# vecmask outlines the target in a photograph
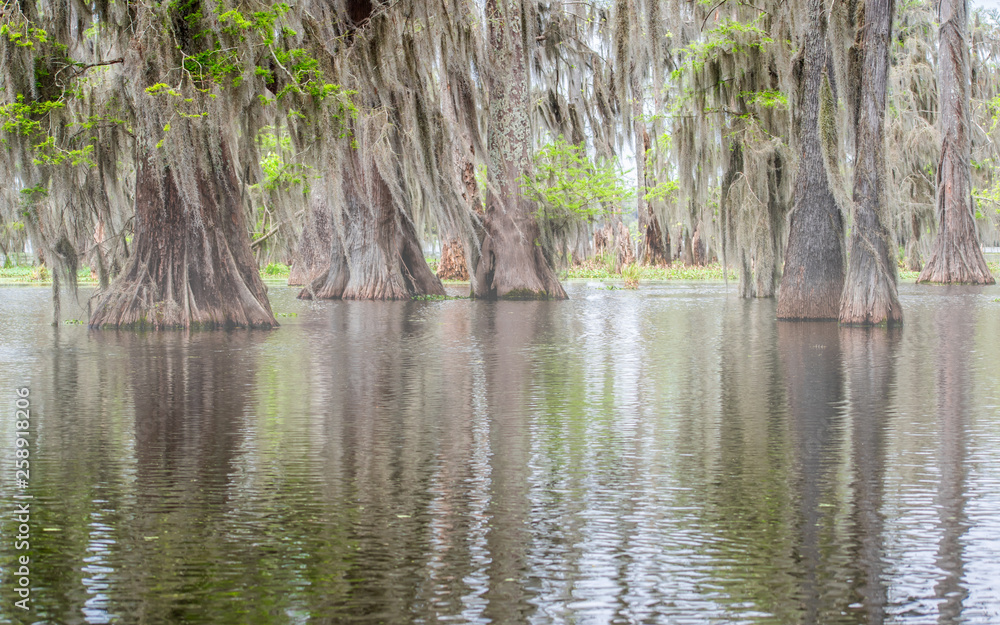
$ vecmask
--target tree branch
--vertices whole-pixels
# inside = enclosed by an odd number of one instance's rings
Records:
[[[116,64],[121,64],[125,61],[123,57],[111,60],[88,64],[83,64],[75,65],[77,68],[74,74],[74,78],[79,76],[86,70],[94,67],[105,66]]]

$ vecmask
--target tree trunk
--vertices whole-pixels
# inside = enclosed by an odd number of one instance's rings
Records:
[[[799,169],[790,221],[788,245],[783,275],[778,295],[777,318],[782,319],[837,319],[843,285],[843,225],[840,210],[830,189],[822,141],[830,141],[828,136],[821,137],[821,94],[825,101],[822,129],[825,136],[833,122],[832,117],[835,106],[828,75],[827,22],[823,0],[808,0],[809,17],[804,49],[804,83],[801,90],[799,141]]]
[[[332,214],[324,199],[320,201],[311,201],[308,216],[300,237],[288,280],[288,286],[301,286],[310,284],[318,277],[328,271],[330,264],[330,252],[335,231]]]
[[[520,188],[521,177],[530,171],[530,144],[532,136],[528,115],[528,85],[522,37],[523,33],[521,3],[517,0],[487,0],[488,48],[487,84],[489,88],[488,179],[484,238],[473,289],[475,297],[490,299],[565,299],[566,295],[538,242],[539,229],[531,202],[522,195]]]
[[[390,190],[373,163],[363,167],[356,150],[351,150],[341,174],[345,205],[342,215],[343,223],[331,240],[329,267],[299,294],[299,298],[381,300],[398,300],[420,295],[446,295],[443,285],[427,264],[413,224],[405,214],[395,206]]]
[[[172,167],[160,165],[153,156],[140,157],[136,180],[135,214],[136,222],[132,254],[125,269],[101,298],[89,322],[91,328],[191,328],[274,327],[278,325],[273,315],[251,251],[248,231],[240,201],[240,191],[228,145],[222,140],[220,160],[208,159],[193,168],[198,197],[189,198],[180,192],[180,184]]]
[[[594,232],[594,256],[599,257],[614,250],[614,229],[610,222],[606,224]]]
[[[939,165],[936,172],[938,231],[930,259],[919,277],[917,282],[991,284],[995,282],[980,248],[975,223],[971,181],[970,109],[969,44],[967,38],[967,0],[938,0],[939,41],[939,101],[942,147]]]
[[[694,266],[694,252],[692,236],[685,226],[683,229],[683,238],[684,242],[683,251],[683,261],[686,266]]]
[[[919,245],[920,239],[920,230],[919,221],[915,215],[911,215],[911,236],[906,245],[906,252],[907,266],[909,270],[918,272],[922,270],[922,262]]]
[[[459,110],[449,82],[442,81],[441,89],[442,111],[446,129],[451,129],[451,164],[452,184],[458,201],[456,215],[447,215],[439,224],[443,231],[441,260],[438,266],[437,276],[442,279],[468,281],[476,265],[478,252],[481,246],[478,227],[484,210],[475,173],[475,143],[467,125],[459,121]],[[462,82],[456,80],[457,92],[462,93]]]
[[[636,151],[637,186],[637,212],[641,241],[639,253],[639,259],[642,264],[655,265],[670,264],[664,255],[664,245],[659,221],[653,211],[652,204],[644,197],[650,186],[649,175],[646,156],[651,147],[650,137],[642,117],[642,91],[639,85],[638,72],[633,63],[631,84],[633,103],[632,107],[634,139]]]
[[[853,217],[847,275],[840,305],[839,319],[841,323],[855,325],[893,324],[902,322],[902,312],[897,293],[897,269],[890,243],[886,186],[887,171],[884,154],[884,124],[890,40],[896,0],[867,0],[861,29],[864,33],[864,59],[861,89],[860,114],[857,127],[856,156],[852,209]]]
[[[697,223],[694,233],[691,238],[692,254],[692,261],[695,266],[704,266],[708,261],[707,257],[708,253],[703,234],[703,223],[700,219]]]
[[[441,260],[438,266],[437,274],[440,279],[445,280],[452,280],[467,281],[469,278],[463,246],[460,239],[454,236],[448,238],[442,246]]]
[[[629,230],[622,221],[618,220],[615,239],[616,261],[616,271],[620,272],[622,267],[635,263],[635,256],[633,252],[633,244]]]

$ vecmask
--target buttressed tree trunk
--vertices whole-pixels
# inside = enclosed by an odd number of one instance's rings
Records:
[[[942,139],[941,155],[936,174],[938,231],[930,259],[919,277],[917,282],[991,284],[995,282],[980,248],[975,224],[971,182],[970,105],[969,43],[967,39],[967,0],[938,0],[939,41],[939,115]]]
[[[134,208],[135,224],[131,255],[122,273],[101,296],[88,324],[93,328],[188,328],[277,327],[252,251],[237,171],[242,153],[237,153],[231,100],[186,78],[177,83],[179,97],[162,92],[166,81],[174,81],[185,54],[197,52],[200,44],[196,38],[167,36],[162,25],[177,16],[174,8],[152,3],[137,7],[135,33],[123,58],[122,92],[134,114],[136,169]]]
[[[313,201],[310,205],[308,214],[300,236],[288,280],[288,286],[302,286],[310,284],[321,274],[325,274],[329,270],[331,243],[332,239],[335,235],[332,215],[329,207]]]
[[[341,221],[331,241],[329,269],[316,277],[310,286],[300,293],[299,298],[387,300],[409,299],[416,295],[445,295],[444,287],[426,263],[413,223],[394,203],[390,189],[373,163],[364,166],[356,150],[351,150],[342,167],[342,186],[345,205],[341,213]]]
[[[521,178],[530,171],[530,144],[532,137],[528,114],[528,86],[524,52],[521,2],[517,0],[487,0],[488,47],[487,82],[489,89],[488,184],[484,224],[485,234],[473,289],[476,297],[491,299],[531,299],[566,298],[566,294],[538,244],[539,230],[531,202],[520,191]]]
[[[781,319],[837,319],[844,278],[843,261],[843,227],[840,209],[830,189],[822,142],[830,139],[826,135],[832,131],[833,121],[826,118],[833,115],[834,103],[830,85],[826,14],[824,0],[808,0],[807,32],[804,38],[804,83],[801,90],[799,142],[799,168],[790,222],[788,243],[783,274],[778,296],[777,317]],[[821,96],[826,102],[821,108]]]
[[[185,197],[173,169],[162,165],[154,155],[140,158],[137,176],[135,204],[136,223],[132,254],[124,271],[101,298],[89,322],[91,327],[144,328],[179,328],[274,327],[278,325],[272,313],[252,252],[240,200],[240,188],[229,157],[229,148],[222,142],[222,160],[210,161],[195,169],[197,197]]]
[[[890,244],[886,187],[887,170],[884,154],[884,124],[891,31],[896,0],[866,0],[863,25],[864,39],[864,58],[861,88],[860,113],[857,128],[857,155],[855,167],[852,209],[853,225],[850,240],[850,252],[845,286],[840,305],[840,322],[853,325],[890,324],[902,322],[902,312],[897,293],[897,270]]]

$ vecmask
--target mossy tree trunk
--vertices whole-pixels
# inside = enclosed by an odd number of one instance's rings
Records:
[[[967,0],[938,0],[939,41],[939,116],[942,139],[941,155],[936,173],[938,232],[930,258],[919,277],[917,282],[991,284],[995,282],[980,248],[975,223],[971,179],[969,42],[967,36]]]
[[[331,239],[329,268],[315,277],[310,285],[299,294],[300,298],[380,300],[398,300],[420,295],[446,295],[443,286],[427,264],[413,224],[407,215],[396,206],[388,186],[372,162],[364,167],[357,150],[351,150],[342,167],[341,175],[344,203],[339,225]]]
[[[887,171],[884,153],[884,124],[892,22],[895,11],[895,0],[866,0],[863,26],[864,56],[857,135],[849,261],[840,307],[839,319],[841,323],[855,325],[890,324],[902,322],[902,312],[897,293],[897,269],[890,242],[886,183]]]
[[[324,199],[319,201],[310,201],[309,211],[296,249],[288,280],[288,286],[302,286],[310,284],[321,274],[325,275],[330,265],[330,252],[335,231],[332,214]]]
[[[800,90],[799,163],[784,269],[778,296],[777,315],[779,319],[837,319],[844,278],[843,259],[843,225],[840,210],[829,186],[827,166],[822,143],[832,131],[833,99],[830,83],[827,32],[827,17],[823,0],[808,0],[807,31],[804,38],[803,83]],[[821,97],[827,101],[821,108]]]
[[[132,254],[123,272],[101,297],[89,323],[93,328],[189,328],[274,327],[278,325],[271,310],[251,249],[248,231],[240,201],[240,189],[228,147],[220,137],[220,159],[200,159],[193,172],[197,195],[193,197],[181,192],[182,184],[173,168],[162,163],[155,155],[140,157],[136,180],[135,212],[136,220]]]
[[[669,235],[665,238],[658,218],[653,209],[652,203],[643,197],[644,190],[653,186],[646,157],[637,158],[637,166],[640,185],[638,193],[638,207],[639,226],[642,239],[642,244],[640,248],[640,259],[642,263],[650,265],[661,266],[670,264],[669,247]],[[639,143],[640,130],[643,149],[643,154],[648,154],[651,146],[650,137],[645,128],[645,123],[641,121],[641,108],[634,112],[634,121],[637,137],[635,142]]]
[[[485,232],[473,287],[475,297],[490,299],[530,299],[567,298],[538,241],[539,229],[532,203],[523,196],[520,188],[522,176],[530,172],[530,150],[532,135],[528,115],[528,87],[523,38],[524,33],[522,3],[517,0],[487,0],[488,58],[486,77],[489,90],[488,169],[488,185],[484,220]]]

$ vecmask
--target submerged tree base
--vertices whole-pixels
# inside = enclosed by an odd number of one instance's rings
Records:
[[[342,224],[332,232],[328,268],[316,275],[298,297],[304,299],[407,300],[417,295],[446,295],[440,279],[432,272],[425,259],[412,221],[394,202],[390,189],[372,162],[364,165],[354,153],[351,159],[343,165],[342,173],[345,208],[341,216]]]
[[[973,249],[964,249],[960,246],[951,247],[946,254],[936,249],[934,254],[917,279],[917,283],[990,285],[995,284],[995,280],[978,245],[973,242],[966,246]]]
[[[555,273],[548,264],[539,246],[530,245],[519,239],[517,232],[501,231],[495,235],[505,238],[505,243],[496,247],[493,238],[489,235],[483,244],[481,258],[477,268],[474,296],[479,299],[540,300],[568,298]]]
[[[102,295],[88,325],[93,328],[144,329],[211,328],[271,328],[277,325],[251,251],[239,202],[239,188],[234,171],[228,165],[228,150],[223,145],[223,159],[196,170],[197,201],[190,201],[181,194],[175,172],[150,158],[143,159],[137,174],[136,214],[137,222],[134,251],[123,273]]]

